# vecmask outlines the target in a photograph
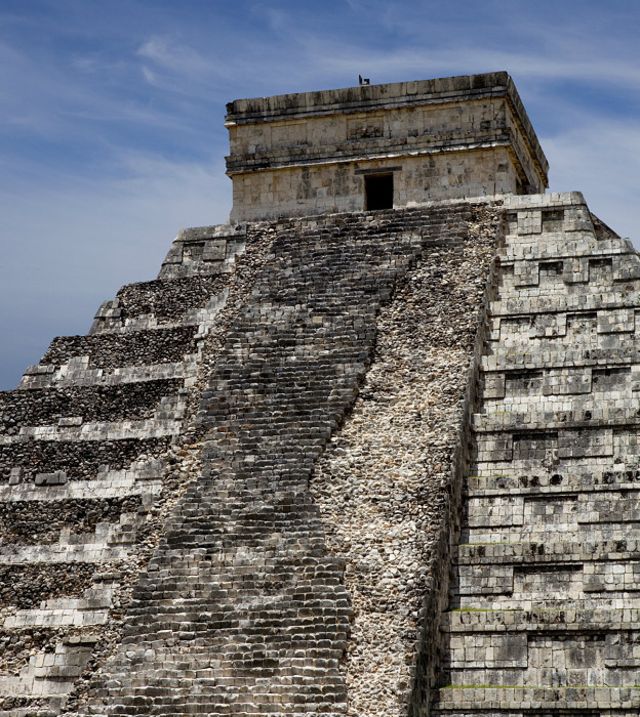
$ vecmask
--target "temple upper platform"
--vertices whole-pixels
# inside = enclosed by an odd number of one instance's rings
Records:
[[[233,181],[232,222],[320,213],[408,207],[432,201],[493,195],[542,193],[548,185],[548,163],[511,77],[505,71],[447,78],[374,85],[361,85],[349,88],[235,100],[227,105],[226,125],[230,135],[230,154],[227,158],[227,173]]]

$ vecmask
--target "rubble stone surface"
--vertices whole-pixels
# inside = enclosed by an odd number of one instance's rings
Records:
[[[463,402],[471,368],[470,359],[475,341],[489,266],[495,254],[501,212],[489,207],[459,213],[449,212],[447,231],[430,236],[416,265],[408,272],[391,303],[380,311],[374,360],[351,414],[318,463],[310,485],[328,530],[327,537],[332,552],[346,559],[345,581],[353,609],[351,632],[344,664],[349,698],[347,714],[365,717],[406,714],[411,696],[422,605],[427,591],[450,486],[452,461],[460,436],[464,414]]]

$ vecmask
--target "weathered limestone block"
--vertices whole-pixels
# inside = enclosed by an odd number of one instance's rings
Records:
[[[441,663],[440,684],[432,695],[432,715],[492,717],[496,714],[582,714],[627,715],[640,708],[636,643],[638,639],[637,607],[639,518],[637,485],[640,399],[634,393],[636,368],[640,361],[635,342],[635,315],[640,305],[636,270],[637,258],[628,245],[589,213],[580,195],[507,198],[508,230],[497,296],[489,308],[493,317],[500,317],[498,330],[491,331],[482,364],[484,393],[479,412],[473,418],[477,460],[465,482],[466,502],[449,611],[443,614],[441,627],[445,657]],[[501,634],[524,640],[519,671],[495,661],[494,639]]]

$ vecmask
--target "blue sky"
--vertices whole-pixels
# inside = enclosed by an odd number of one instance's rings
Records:
[[[0,388],[13,388],[26,365],[37,362],[54,335],[85,333],[100,302],[113,296],[123,283],[153,279],[173,237],[181,227],[226,222],[230,208],[230,182],[223,173],[227,139],[223,123],[226,102],[235,98],[354,85],[358,72],[380,83],[505,69],[513,75],[551,165],[551,190],[583,190],[593,210],[622,234],[640,241],[638,182],[640,174],[640,4],[637,0],[487,1],[326,0],[322,2],[235,0],[0,0]]]

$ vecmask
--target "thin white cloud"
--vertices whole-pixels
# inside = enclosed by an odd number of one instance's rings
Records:
[[[173,41],[168,38],[154,36],[148,39],[139,47],[137,54],[141,57],[154,63],[159,67],[179,74],[191,76],[210,76],[212,68],[210,61],[187,44]]]
[[[353,68],[363,67],[374,77],[387,79],[392,76],[399,78],[416,77],[426,77],[439,72],[466,74],[472,72],[507,70],[512,74],[520,77],[557,81],[563,80],[586,81],[603,81],[633,90],[640,90],[640,62],[631,63],[625,58],[614,58],[604,59],[597,55],[591,54],[575,59],[559,56],[545,57],[534,52],[502,51],[488,50],[475,46],[451,48],[406,48],[384,52],[371,48],[344,47],[341,43],[327,48],[316,41],[308,44],[314,63],[324,73],[349,75],[353,73]]]
[[[112,85],[97,82],[85,71],[71,80],[67,69],[51,64],[42,64],[35,58],[30,57],[28,51],[21,51],[0,40],[0,82],[0,95],[4,99],[0,105],[0,121],[5,129],[12,127],[30,131],[35,136],[73,138],[75,142],[83,135],[95,139],[96,129],[79,120],[96,120],[103,124],[107,122],[115,122],[130,126],[134,124],[150,127],[184,130],[185,120],[169,108],[150,108],[144,100],[144,96],[124,101],[118,90],[131,84],[132,69],[124,63],[117,64],[124,76],[120,77],[116,73],[110,78]],[[76,56],[71,64],[75,67],[82,64],[82,58]],[[95,72],[99,63],[95,55],[91,61]],[[108,67],[102,67],[101,72],[107,72]]]
[[[143,65],[141,69],[144,78],[150,85],[155,86],[161,86],[161,84],[158,80],[157,76],[150,68],[145,65]]]

